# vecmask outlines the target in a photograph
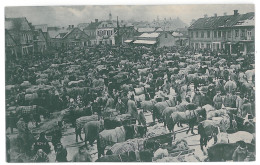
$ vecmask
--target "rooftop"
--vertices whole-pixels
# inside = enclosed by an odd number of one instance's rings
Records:
[[[144,38],[156,38],[161,34],[159,33],[144,33],[139,36],[141,39],[141,37]]]
[[[220,27],[230,27],[234,26],[241,21],[250,20],[254,18],[254,12],[249,12],[251,13],[242,14],[238,14],[222,16],[217,16],[202,18],[200,18],[191,25],[188,29],[214,29]]]
[[[140,40],[137,40],[132,43],[137,44],[143,44],[152,45],[156,43],[156,41]]]

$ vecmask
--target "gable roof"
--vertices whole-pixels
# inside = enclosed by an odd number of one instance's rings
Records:
[[[83,29],[86,30],[94,30],[98,28],[98,26],[103,22],[94,22],[90,23],[86,28]]]
[[[63,39],[70,35],[70,34],[76,30],[78,30],[83,33],[87,36],[87,35],[84,31],[80,30],[81,29],[77,27],[75,28],[74,28],[70,31],[67,33],[62,37]]]
[[[30,24],[26,18],[25,17],[21,17],[19,18],[5,18],[5,29],[9,30],[24,31],[28,31],[32,30],[32,28]]]
[[[65,29],[61,29],[57,30],[50,30],[48,31],[50,38],[57,38],[55,37],[61,38],[60,35],[61,34],[62,35],[63,34],[67,34],[69,31]]]
[[[200,18],[191,25],[188,29],[213,29],[221,27],[231,27],[237,24],[238,22],[246,20],[251,19],[254,17],[254,12],[250,12],[250,13],[234,15],[220,16],[214,17]]]

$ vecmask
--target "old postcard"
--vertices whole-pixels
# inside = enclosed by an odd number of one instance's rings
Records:
[[[156,5],[114,6],[9,6],[5,8],[5,40],[6,142],[6,162],[200,162],[223,161],[255,161],[255,120],[255,6],[243,4],[207,5],[200,5]]]

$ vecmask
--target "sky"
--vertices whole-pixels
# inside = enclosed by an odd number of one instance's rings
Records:
[[[201,18],[206,14],[209,16],[213,16],[215,12],[218,15],[223,15],[225,12],[229,15],[233,14],[233,10],[238,10],[239,13],[242,14],[249,12],[254,12],[254,5],[239,4],[239,5],[235,4],[215,5],[194,5],[156,5],[151,6],[147,5],[129,6],[44,6],[12,7],[5,7],[5,17],[26,17],[28,21],[35,25],[38,24],[47,24],[50,26],[65,26],[71,24],[77,25],[79,23],[86,23],[92,21],[96,18],[100,20],[107,20],[110,11],[112,14],[112,19],[116,20],[117,15],[120,20],[126,20],[133,19],[139,21],[151,21],[159,16],[159,19],[164,19],[175,18],[179,17],[184,23],[190,24],[191,20]]]

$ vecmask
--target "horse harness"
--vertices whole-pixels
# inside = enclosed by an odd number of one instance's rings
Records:
[[[185,113],[188,119],[192,119],[193,118],[192,113],[189,109],[189,118],[188,115]],[[193,114],[196,118],[197,116],[195,112],[195,110],[191,110],[193,111]]]
[[[165,101],[169,107],[171,107],[169,103],[167,102],[168,100]]]

